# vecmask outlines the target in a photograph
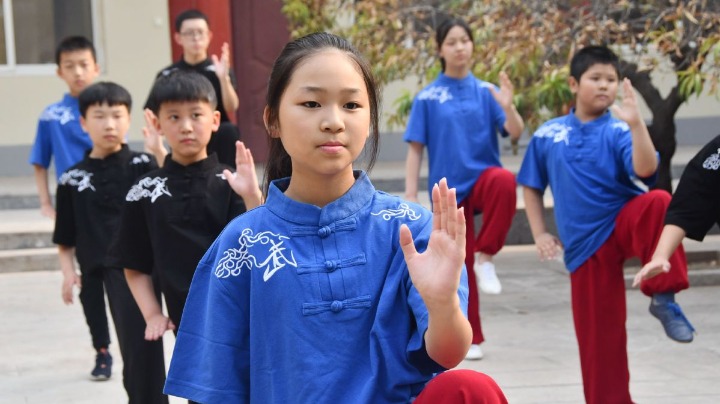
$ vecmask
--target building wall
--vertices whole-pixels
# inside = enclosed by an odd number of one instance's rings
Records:
[[[141,128],[143,124],[142,108],[156,73],[171,61],[170,45],[168,33],[168,0],[125,0],[121,1],[97,0],[96,19],[97,28],[95,42],[100,57],[101,73],[98,80],[114,81],[126,87],[133,96],[132,123],[129,135],[129,141],[136,144],[142,141]],[[44,74],[20,75],[13,73],[0,73],[0,176],[29,175],[33,172],[27,162],[29,150],[34,139],[37,120],[41,112],[48,104],[58,101],[67,90],[65,83],[56,76],[53,70]]]

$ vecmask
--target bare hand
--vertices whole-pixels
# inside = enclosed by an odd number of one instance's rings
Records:
[[[151,153],[156,154],[165,150],[161,132],[157,129],[155,124],[156,118],[153,112],[148,108],[144,108],[144,115],[145,125],[142,129],[144,140],[144,146],[147,151]]]
[[[667,259],[655,258],[643,266],[641,270],[637,273],[634,279],[632,287],[636,287],[639,286],[643,280],[647,280],[660,274],[669,272],[671,268],[671,265]]]
[[[55,220],[56,216],[56,211],[52,205],[50,204],[42,204],[40,207],[40,211],[41,215],[49,218],[53,220]]]
[[[230,69],[230,56],[229,45],[226,41],[222,46],[221,51],[221,55],[219,59],[216,54],[211,56],[213,64],[215,68],[215,72],[219,79],[224,80],[229,73]]]
[[[257,178],[254,161],[251,151],[245,147],[244,143],[240,141],[236,141],[236,170],[235,174],[226,169],[222,172],[227,180],[232,189],[246,201],[246,205],[251,201],[260,196],[260,191]]]
[[[61,289],[61,294],[63,302],[67,305],[73,304],[73,290],[76,285],[79,289],[81,286],[81,278],[77,274],[73,273],[72,275],[64,277]]]
[[[562,244],[559,239],[552,235],[548,233],[542,233],[535,238],[535,244],[539,254],[540,260],[542,261],[555,259],[562,254]]]
[[[424,253],[417,253],[412,235],[407,225],[403,224],[400,230],[400,243],[412,282],[428,308],[434,305],[446,305],[456,299],[465,255],[465,243],[466,225],[462,208],[457,208],[455,189],[449,189],[445,177],[432,189],[433,210],[433,219],[432,230],[427,248]]]
[[[496,101],[503,109],[507,109],[512,106],[513,102],[514,87],[506,73],[504,71],[499,74],[500,84],[500,91],[496,90],[494,86],[490,86],[489,88],[492,94]]]
[[[643,122],[641,114],[638,107],[636,96],[629,78],[625,78],[622,83],[623,89],[623,96],[621,105],[613,104],[610,108],[614,116],[626,122],[630,126],[632,127]]]
[[[173,322],[167,317],[161,314],[158,314],[147,320],[146,323],[145,340],[154,341],[160,339],[166,331],[171,330],[175,330],[175,326]]]

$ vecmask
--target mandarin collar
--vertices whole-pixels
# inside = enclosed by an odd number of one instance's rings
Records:
[[[473,73],[468,73],[465,77],[460,79],[447,76],[443,73],[441,73],[438,79],[438,83],[452,86],[465,85],[471,83],[474,79]]]
[[[196,64],[191,64],[187,62],[184,58],[181,58],[179,63],[182,67],[189,68],[193,69],[191,68],[205,67],[210,64],[211,64],[210,58],[206,58],[206,59]]]
[[[276,215],[290,222],[303,225],[323,226],[351,216],[358,212],[372,200],[375,190],[366,173],[360,170],[354,170],[356,179],[352,187],[341,197],[322,208],[309,204],[296,201],[286,196],[284,192],[287,188],[290,181],[289,177],[272,181],[269,188],[266,207]]]
[[[572,126],[580,128],[585,127],[591,127],[600,126],[606,124],[610,120],[612,116],[609,110],[608,110],[602,115],[597,118],[590,121],[584,123],[579,120],[575,114],[575,107],[573,107],[568,115],[568,122]]]
[[[207,158],[188,165],[183,165],[172,160],[172,154],[168,154],[165,158],[163,169],[170,173],[177,173],[200,172],[206,171],[214,168],[219,165],[217,154],[211,153]]]
[[[78,98],[73,96],[69,93],[65,93],[63,97],[62,103],[68,105],[73,105],[77,107],[79,107]]]
[[[120,150],[107,156],[104,158],[93,158],[89,157],[89,156],[93,149],[90,149],[85,152],[85,156],[91,164],[107,163],[111,162],[128,160],[131,155],[131,152],[127,144],[122,144]]]

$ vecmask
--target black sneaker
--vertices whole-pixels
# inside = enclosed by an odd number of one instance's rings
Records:
[[[109,352],[98,352],[96,356],[96,363],[94,368],[91,373],[92,379],[98,381],[103,381],[107,380],[111,377],[112,369],[112,357]]]

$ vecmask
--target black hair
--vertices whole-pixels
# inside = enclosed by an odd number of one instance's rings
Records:
[[[436,40],[438,51],[439,52],[441,48],[443,43],[449,32],[453,27],[458,26],[464,29],[474,47],[474,40],[472,31],[467,23],[462,19],[454,17],[450,17],[445,20],[437,27],[436,32]],[[440,57],[441,67],[443,73],[446,67],[446,63],[444,58]]]
[[[174,25],[176,32],[180,32],[180,30],[184,21],[192,19],[201,19],[205,21],[209,28],[209,22],[208,18],[205,14],[200,11],[196,9],[189,9],[180,13],[175,19]]]
[[[78,99],[81,116],[85,118],[88,109],[92,106],[106,104],[110,106],[115,106],[122,105],[126,107],[129,113],[132,106],[132,99],[130,94],[124,87],[112,82],[98,82],[87,87],[79,94]]]
[[[96,62],[96,52],[95,48],[93,44],[90,40],[83,36],[71,36],[65,38],[57,45],[55,53],[55,60],[57,65],[60,65],[60,59],[62,54],[65,53],[77,51],[88,50],[91,52],[93,60]]]
[[[343,52],[356,63],[364,80],[368,95],[370,111],[370,139],[365,148],[369,147],[367,163],[367,170],[371,169],[377,158],[379,143],[379,96],[376,83],[369,65],[358,51],[346,40],[338,36],[324,32],[317,32],[287,43],[274,63],[269,78],[266,97],[267,121],[267,128],[270,135],[279,130],[279,107],[281,99],[291,79],[294,72],[300,63],[311,56],[325,49],[336,49]],[[269,136],[269,156],[265,171],[264,190],[266,194],[270,183],[274,180],[290,176],[292,172],[292,166],[290,157],[278,137]]]
[[[617,55],[612,50],[605,46],[587,46],[577,51],[572,58],[570,65],[570,74],[578,83],[582,75],[591,67],[596,64],[605,64],[612,65],[620,78],[619,59]]]
[[[166,74],[160,75],[154,83],[147,100],[147,106],[157,115],[162,104],[169,102],[205,102],[209,104],[214,111],[217,106],[217,97],[214,88],[208,79],[202,75],[192,71],[174,70]]]

